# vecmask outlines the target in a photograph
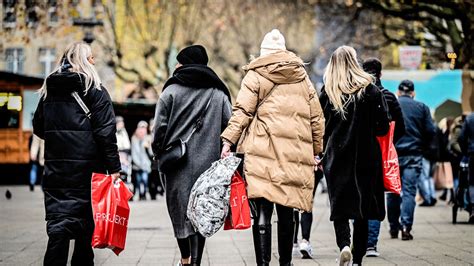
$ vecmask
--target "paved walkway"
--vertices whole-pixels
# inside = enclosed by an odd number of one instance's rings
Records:
[[[379,244],[380,258],[365,258],[363,265],[474,265],[474,226],[462,223],[468,219],[466,211],[457,216],[460,223],[456,225],[451,224],[451,210],[443,202],[432,208],[417,208],[414,229],[414,241],[405,242],[389,239],[387,224],[383,222]],[[4,196],[7,187],[0,187],[0,265],[41,265],[47,241],[44,218],[43,198],[40,189],[32,193],[25,187],[8,187],[14,196],[11,200],[6,200]],[[96,257],[95,261],[97,265],[175,265],[179,257],[179,252],[174,239],[164,200],[160,197],[157,201],[131,202],[132,211],[129,226],[126,249],[118,258],[109,250],[95,250]],[[207,241],[203,265],[255,265],[252,240],[250,230],[226,232],[221,231]],[[332,225],[328,219],[329,213],[327,195],[317,193],[314,209],[314,220],[311,237],[315,255],[314,260],[303,260],[297,257],[293,261],[294,265],[336,265],[335,260],[338,254]],[[277,265],[276,231],[274,233],[272,265]]]

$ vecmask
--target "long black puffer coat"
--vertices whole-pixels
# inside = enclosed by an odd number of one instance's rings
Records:
[[[115,117],[111,100],[109,95],[105,88],[98,89],[92,88],[84,95],[85,86],[84,82],[85,78],[74,72],[65,71],[51,74],[47,80],[47,96],[41,98],[34,116],[34,134],[45,140],[45,158],[43,185],[48,235],[55,233],[70,234],[81,234],[82,229],[77,232],[76,228],[86,228],[91,229],[92,219],[91,194],[91,176],[93,172],[102,173],[114,173],[120,171],[120,164],[116,139],[116,132]],[[71,91],[77,91],[91,112],[91,118],[89,119],[76,101],[71,95]]]

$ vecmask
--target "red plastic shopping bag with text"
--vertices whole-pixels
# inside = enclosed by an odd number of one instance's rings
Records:
[[[114,183],[112,176],[102,174],[92,173],[92,199],[93,215],[95,224],[95,228],[92,239],[92,246],[95,248],[110,248],[117,255],[124,250],[126,238],[130,210],[128,202],[133,195],[130,191],[120,179]]]
[[[245,182],[237,170],[233,176],[231,181],[230,202],[230,210],[229,214],[226,219],[224,226],[224,230],[239,229],[239,230],[251,228],[250,208],[247,195],[246,186]]]
[[[381,150],[382,154],[383,170],[384,186],[386,190],[400,195],[401,189],[400,171],[399,166],[398,157],[393,141],[394,132],[395,126],[395,122],[390,122],[390,127],[389,131],[386,135],[381,137],[377,137]]]

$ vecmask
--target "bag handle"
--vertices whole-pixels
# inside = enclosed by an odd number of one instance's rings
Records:
[[[75,91],[74,90],[71,94],[76,101],[84,112],[87,118],[90,119],[91,119],[91,113],[88,107],[87,106],[80,97],[78,93]]]
[[[278,88],[278,84],[274,84],[270,91],[265,96],[259,103],[257,106],[255,113],[256,116],[258,112],[258,110],[262,104],[266,101],[275,89],[277,86]]]
[[[210,97],[206,105],[206,106],[196,121],[190,134],[189,135],[183,142],[186,143],[188,142],[196,131],[202,127],[204,117],[207,112],[208,109],[212,100],[213,96],[215,92],[215,89],[212,89],[212,92]]]

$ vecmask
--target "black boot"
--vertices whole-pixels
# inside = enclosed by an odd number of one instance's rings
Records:
[[[409,240],[413,240],[413,235],[411,235],[411,228],[405,227],[403,227],[402,232],[402,240],[404,241]]]
[[[256,260],[258,266],[268,266],[270,262],[271,258],[271,224],[267,225],[254,225],[252,226],[254,245]]]
[[[469,218],[468,223],[470,224],[474,224],[474,204],[470,204],[467,209],[469,213]]]
[[[261,249],[259,233],[259,226],[258,224],[254,224],[253,226],[252,224],[252,230],[254,246],[255,254],[257,265],[258,265],[262,264],[261,257]]]
[[[447,191],[449,190],[445,189],[444,188],[442,195],[438,198],[442,201],[446,201],[447,197]]]
[[[280,266],[291,266],[293,244],[292,242],[294,234],[294,222],[290,223],[280,224],[280,221],[278,224],[278,244],[279,260]]]

